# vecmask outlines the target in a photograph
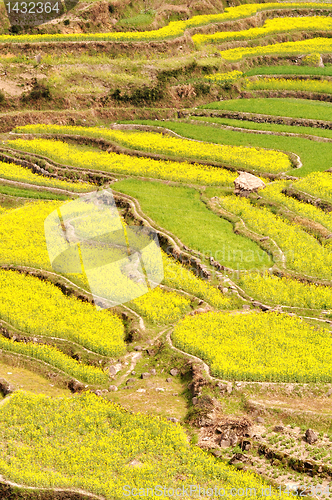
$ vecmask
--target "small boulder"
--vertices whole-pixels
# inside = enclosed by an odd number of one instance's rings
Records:
[[[126,382],[127,386],[128,385],[132,384],[136,382],[136,379],[132,378],[129,378]]]
[[[141,374],[141,378],[144,379],[145,379],[151,376],[152,375],[148,372],[144,372]]]
[[[172,379],[170,378],[166,378],[166,382],[170,383],[171,381],[172,383]]]
[[[306,430],[305,434],[305,438],[308,444],[313,444],[318,440],[318,436],[317,435],[313,430],[309,428],[309,429]]]
[[[256,419],[256,423],[260,424],[264,424],[264,418],[260,417],[257,417]]]
[[[156,375],[157,371],[156,373],[156,369],[152,368],[150,371],[151,375]]]
[[[176,368],[174,368],[170,370],[170,374],[173,376],[177,376],[179,372],[180,371]]]
[[[230,440],[226,439],[222,439],[219,443],[220,448],[227,448],[231,446],[231,444]]]
[[[139,351],[143,350],[142,349],[142,347],[140,346],[136,346],[135,345],[134,350]]]
[[[276,425],[273,430],[275,432],[280,432],[280,433],[284,432],[284,427],[281,425]]]
[[[114,391],[117,391],[118,389],[119,388],[115,385],[111,385],[109,386],[109,390],[110,392]]]
[[[115,376],[117,372],[116,368],[114,366],[110,366],[108,371],[109,371],[110,376]]]

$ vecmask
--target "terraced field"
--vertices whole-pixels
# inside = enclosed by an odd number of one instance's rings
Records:
[[[331,371],[332,279],[332,4],[325,2],[276,2],[231,6],[220,1],[167,4],[100,0],[67,5],[67,11],[50,21],[27,25],[7,14],[8,4],[0,6],[0,500],[114,500],[135,496],[166,499],[177,495],[185,499],[254,496],[286,499],[291,495],[329,499],[332,482],[332,375]]]

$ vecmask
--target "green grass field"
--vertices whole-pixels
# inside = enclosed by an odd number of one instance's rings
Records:
[[[0,194],[8,195],[18,197],[36,199],[59,200],[66,200],[70,198],[70,197],[63,194],[58,194],[47,191],[27,189],[24,189],[4,184],[1,184],[0,180]]]
[[[200,117],[196,116],[192,118],[199,121],[208,123],[212,123],[229,126],[260,131],[261,130],[266,131],[279,132],[283,132],[297,134],[305,136],[306,135],[327,138],[332,138],[332,130],[301,126],[294,126],[282,125],[271,123],[257,123],[252,121],[246,120],[242,120],[232,119],[220,117]]]
[[[234,234],[232,224],[212,213],[200,199],[198,191],[185,187],[174,187],[158,182],[147,182],[131,179],[118,182],[113,185],[114,189],[134,197],[138,200],[143,211],[159,225],[179,237],[184,244],[208,256],[212,255],[215,259],[223,262],[225,266],[237,269],[249,269],[253,267],[261,268],[271,265],[271,259],[257,244],[244,237]]]
[[[246,76],[265,75],[305,75],[328,76],[332,76],[332,65],[326,64],[324,68],[313,67],[309,66],[299,66],[295,65],[287,65],[265,66],[257,66],[244,72]]]
[[[289,170],[288,174],[302,177],[314,171],[323,171],[331,167],[332,159],[332,143],[317,143],[307,139],[295,137],[288,137],[248,133],[241,131],[230,131],[204,125],[195,125],[182,122],[154,121],[135,121],[132,123],[141,123],[161,126],[169,129],[185,137],[203,141],[224,144],[267,148],[276,149],[288,152],[292,152],[300,156],[303,166],[302,168]],[[242,120],[237,120],[238,126],[242,127]],[[298,128],[294,127],[295,131]]]
[[[226,110],[270,115],[277,116],[284,116],[298,118],[332,121],[332,103],[326,102],[312,101],[303,99],[287,98],[251,98],[249,99],[234,99],[226,101],[221,101],[199,106],[199,108],[209,109]]]

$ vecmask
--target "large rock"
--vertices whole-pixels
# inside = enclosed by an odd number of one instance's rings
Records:
[[[241,172],[239,176],[234,180],[235,190],[235,194],[246,195],[253,191],[257,191],[257,190],[266,186],[264,182],[259,178],[249,173],[245,172]]]

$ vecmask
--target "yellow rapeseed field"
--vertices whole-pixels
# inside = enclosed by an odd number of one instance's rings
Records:
[[[330,330],[320,328],[315,328],[299,318],[273,312],[263,313],[236,314],[208,312],[200,315],[186,317],[177,324],[172,335],[175,346],[189,353],[204,359],[209,365],[214,376],[229,380],[273,381],[284,382],[332,382],[332,342]]]
[[[268,78],[263,77],[255,79],[246,82],[246,90],[286,90],[301,91],[323,93],[332,94],[332,82],[329,80],[307,80],[278,78],[272,77]]]
[[[316,38],[305,40],[292,42],[276,43],[264,46],[248,47],[238,47],[219,52],[221,53],[222,58],[230,62],[239,61],[244,57],[251,57],[269,55],[287,55],[308,54],[312,54],[313,52],[324,53],[330,53],[332,50],[332,42],[331,38],[321,38]]]
[[[282,172],[290,169],[292,165],[287,155],[283,153],[272,150],[266,150],[262,148],[254,148],[250,147],[221,145],[201,142],[169,136],[152,132],[144,132],[124,131],[108,129],[108,130],[93,127],[89,128],[83,127],[72,127],[52,125],[30,125],[17,129],[18,132],[41,133],[75,134],[100,137],[118,142],[123,145],[132,149],[139,150],[177,157],[211,161],[242,168],[246,168],[266,172]]]
[[[46,156],[57,162],[82,168],[86,168],[110,172],[127,174],[145,177],[156,178],[184,182],[192,182],[197,184],[210,185],[221,184],[231,186],[237,175],[224,169],[183,162],[164,161],[141,157],[135,157],[123,154],[109,153],[105,152],[83,151],[74,146],[60,141],[40,139],[35,139],[30,141],[26,141],[22,139],[15,139],[8,143],[13,148]],[[263,155],[258,153],[259,158]]]
[[[331,4],[327,3],[297,2],[281,2],[283,3],[269,2],[271,3],[242,5],[235,7],[228,7],[222,14],[200,15],[195,16],[185,21],[172,21],[166,26],[157,30],[130,32],[89,33],[54,34],[16,35],[0,35],[0,43],[16,43],[29,42],[27,43],[54,41],[82,41],[95,40],[120,42],[123,41],[143,41],[160,40],[182,36],[186,29],[194,27],[201,26],[211,23],[221,23],[226,21],[249,17],[260,11],[267,10],[295,9],[299,8],[303,9],[318,10],[322,9],[327,10],[331,10]]]
[[[190,445],[185,431],[180,425],[169,422],[164,418],[129,412],[122,407],[90,393],[86,393],[72,397],[55,398],[18,391],[0,407],[0,440],[1,444],[0,473],[5,479],[21,484],[49,488],[79,489],[102,496],[107,500],[121,500],[132,492],[135,497],[145,496],[152,500],[165,500],[171,498],[178,487],[182,499],[189,500],[198,495],[202,498],[211,497],[210,489],[218,497],[239,499],[246,491],[260,500],[265,498],[264,493],[268,486],[260,476],[251,472],[244,472],[229,466],[194,445]],[[272,488],[269,500],[286,500],[286,495]],[[197,485],[197,491],[189,492],[189,485]],[[131,466],[135,458],[139,463],[139,467]]]
[[[190,299],[187,298],[175,292],[166,291],[160,288],[154,288],[154,289],[132,301],[133,308],[153,323],[158,323],[163,324],[173,322],[181,318],[190,305]]]
[[[77,379],[82,382],[94,384],[106,384],[109,380],[108,375],[98,367],[90,366],[79,362],[52,346],[29,342],[19,342],[7,339],[0,334],[0,349],[2,350],[36,359],[48,364]]]
[[[332,174],[327,172],[313,172],[307,176],[302,179],[298,180],[294,185],[295,188],[308,193],[319,198],[322,198],[332,202]]]
[[[318,240],[309,234],[299,225],[293,222],[288,221],[280,216],[274,214],[265,207],[260,208],[251,205],[249,200],[242,197],[229,196],[220,198],[221,205],[226,209],[242,218],[248,225],[252,229],[262,235],[268,236],[274,240],[284,253],[286,266],[292,269],[303,273],[307,275],[330,279],[332,278],[332,253],[326,247],[322,247]]]
[[[92,190],[97,187],[93,184],[85,183],[77,183],[54,179],[34,173],[27,168],[17,165],[13,163],[6,163],[0,161],[0,178],[13,180],[21,182],[64,189],[71,191],[83,192]]]
[[[332,309],[332,288],[313,284],[308,284],[289,278],[282,278],[266,273],[264,275],[248,273],[241,276],[239,284],[249,295],[257,299],[270,302],[276,304],[302,308],[319,309]]]
[[[240,40],[249,40],[259,38],[277,33],[297,31],[308,31],[312,30],[323,31],[328,31],[332,29],[332,22],[331,17],[317,16],[313,16],[311,17],[287,17],[271,19],[267,19],[262,26],[238,31],[224,31],[211,34],[195,34],[192,38],[197,47],[207,43],[222,43],[227,41]]]
[[[28,334],[53,337],[67,339],[72,341],[102,355],[115,356],[121,355],[125,351],[124,338],[124,329],[121,319],[105,310],[99,311],[92,305],[81,301],[73,297],[64,295],[61,290],[50,283],[31,276],[12,271],[0,270],[0,318]]]
[[[224,295],[215,287],[208,282],[198,277],[191,271],[162,252],[164,271],[164,277],[163,284],[164,284],[170,287],[183,290],[192,294],[199,298],[203,299],[217,309],[224,309],[230,307],[231,303],[230,299]]]
[[[303,216],[321,224],[332,231],[332,215],[311,204],[300,201],[293,198],[282,193],[283,189],[290,185],[291,181],[274,181],[276,182],[269,183],[260,193],[263,197],[275,202],[279,203],[296,214]],[[318,173],[314,173],[303,179],[309,184],[307,178],[310,177],[314,180],[316,179],[316,174],[321,175]],[[331,174],[323,173],[323,179],[325,175],[331,178],[331,189],[332,187],[332,178]],[[302,183],[302,179],[294,183],[294,187],[296,187]]]

